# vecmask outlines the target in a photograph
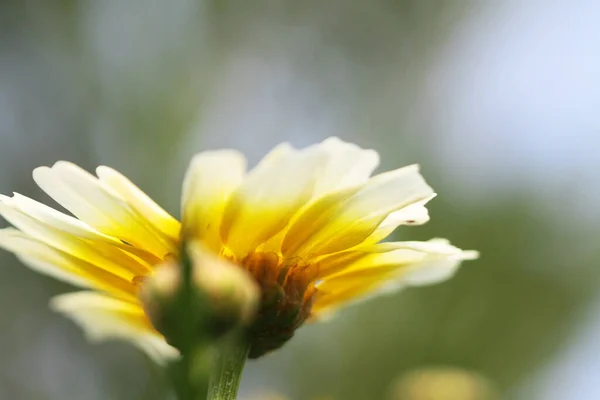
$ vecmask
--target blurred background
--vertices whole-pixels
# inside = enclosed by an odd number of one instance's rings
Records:
[[[31,178],[32,169],[65,158],[89,170],[106,163],[124,173],[172,213],[178,215],[180,187],[187,162],[196,151],[225,147],[241,149],[254,163],[275,144],[286,140],[301,147],[334,135],[382,153],[382,171],[416,162],[439,195],[430,205],[431,222],[424,226],[399,228],[397,239],[450,238],[458,247],[481,250],[481,260],[465,264],[453,280],[436,286],[411,289],[348,309],[328,323],[305,326],[283,350],[247,365],[242,385],[242,396],[260,399],[260,393],[278,393],[293,399],[483,400],[488,399],[558,400],[600,398],[600,177],[600,27],[599,1],[351,0],[163,1],[155,0],[2,0],[0,12],[0,193],[18,192],[48,202]],[[117,342],[91,346],[73,323],[47,310],[48,298],[73,288],[27,270],[11,254],[0,253],[0,399],[165,399],[168,387],[159,370],[131,345]]]

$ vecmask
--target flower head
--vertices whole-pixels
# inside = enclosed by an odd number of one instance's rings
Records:
[[[258,314],[248,333],[251,344],[250,357],[257,357],[277,348],[287,341],[304,322],[322,319],[342,306],[384,291],[409,285],[435,282],[451,276],[461,261],[478,257],[474,251],[463,251],[440,239],[423,242],[381,242],[399,226],[421,224],[429,220],[425,204],[436,195],[414,165],[371,176],[379,161],[377,153],[332,137],[319,144],[298,151],[285,143],[277,147],[247,173],[244,155],[232,150],[208,151],[194,156],[183,185],[181,224],[121,174],[107,167],[98,167],[96,177],[68,162],[59,161],[52,167],[38,167],[33,174],[37,184],[74,216],[69,216],[19,194],[0,197],[0,212],[15,228],[0,229],[0,246],[12,251],[31,268],[91,290],[59,296],[52,301],[53,308],[70,316],[82,326],[91,338],[121,337],[130,339],[157,357],[178,354],[152,325],[140,301],[139,294],[144,282],[166,258],[178,258],[183,242],[200,241],[208,251],[245,269],[252,275],[261,290]]]

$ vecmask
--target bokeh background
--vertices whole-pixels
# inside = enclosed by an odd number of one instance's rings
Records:
[[[477,400],[492,398],[533,400],[600,399],[600,188],[600,27],[599,1],[351,0],[164,1],[154,0],[4,0],[0,2],[0,193],[18,192],[49,202],[31,179],[31,169],[65,158],[90,170],[103,163],[120,170],[177,216],[180,186],[189,159],[196,151],[224,147],[240,148],[254,163],[272,146],[285,140],[302,147],[333,135],[381,151],[384,170],[416,162],[439,195],[430,205],[432,221],[423,227],[400,228],[396,238],[446,237],[462,248],[481,250],[482,259],[466,264],[452,281],[376,299],[341,313],[330,323],[305,326],[283,350],[247,365],[241,396],[260,398],[260,393],[276,392],[294,399],[335,399],[468,400],[464,394],[453,397],[424,397],[427,390],[443,385],[446,395],[467,382],[488,388],[472,396]],[[73,288],[27,270],[9,253],[0,253],[0,398],[29,400],[166,399],[169,389],[159,370],[131,345],[116,342],[90,346],[73,323],[47,310],[48,298]]]

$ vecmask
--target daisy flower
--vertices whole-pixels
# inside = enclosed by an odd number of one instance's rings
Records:
[[[20,194],[0,197],[0,214],[15,227],[0,230],[0,246],[16,254],[21,261],[35,270],[86,289],[51,299],[51,307],[75,320],[91,339],[122,338],[130,340],[156,358],[172,357],[178,353],[152,325],[144,310],[139,294],[144,282],[165,259],[177,259],[186,241],[196,241],[213,254],[248,271],[261,289],[257,316],[248,329],[251,358],[258,357],[283,345],[303,323],[323,319],[342,307],[377,294],[407,286],[438,282],[451,276],[462,261],[477,258],[477,252],[460,250],[445,240],[383,242],[398,226],[424,224],[429,218],[425,204],[436,195],[414,165],[371,176],[380,161],[377,153],[331,137],[321,143],[299,150],[285,144],[277,146],[248,172],[244,155],[234,150],[208,151],[195,155],[184,180],[181,207],[181,222],[169,214],[120,173],[106,166],[97,167],[95,176],[68,162],[60,161],[51,166],[34,169],[33,178],[39,187],[71,214],[63,213]]]

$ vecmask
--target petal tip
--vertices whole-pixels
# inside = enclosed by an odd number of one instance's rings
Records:
[[[100,165],[95,170],[96,174],[99,178],[103,178],[101,177],[109,175],[113,173],[114,173],[115,170],[112,168],[104,165]]]
[[[40,167],[36,167],[32,172],[32,174],[35,181],[36,179],[36,178],[46,175],[51,172],[51,168],[47,166],[38,166]]]
[[[475,250],[466,250],[461,252],[461,259],[464,260],[475,260],[480,258],[480,252],[479,252]]]

